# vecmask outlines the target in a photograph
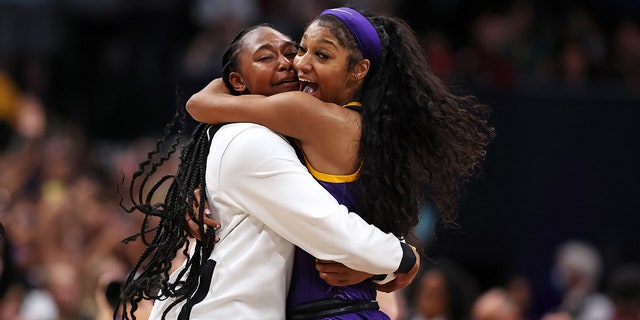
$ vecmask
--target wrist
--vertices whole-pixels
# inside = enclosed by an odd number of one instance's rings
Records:
[[[396,278],[396,274],[394,273],[390,274],[382,274],[373,276],[371,279],[374,283],[379,284],[385,284],[390,282]]]
[[[375,281],[379,281],[383,280],[388,276],[384,274],[377,274],[379,275],[375,275],[370,278],[371,280]]]
[[[397,270],[396,269],[396,273],[407,273],[412,269],[416,262],[416,257],[412,246],[404,242],[401,242],[401,246],[403,251],[403,256],[401,260],[400,264]]]

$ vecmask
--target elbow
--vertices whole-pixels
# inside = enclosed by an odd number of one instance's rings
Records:
[[[185,107],[190,116],[195,119],[199,121],[197,114],[198,106],[200,98],[199,93],[194,93],[187,101]]]

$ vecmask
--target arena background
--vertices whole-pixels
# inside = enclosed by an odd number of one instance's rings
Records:
[[[513,275],[523,275],[530,281],[534,295],[534,315],[547,311],[557,303],[558,293],[554,290],[551,273],[555,249],[566,240],[578,239],[591,243],[602,253],[605,271],[600,283],[604,289],[608,272],[625,263],[640,263],[640,237],[638,147],[637,120],[640,116],[640,2],[635,0],[545,1],[475,1],[469,0],[387,1],[354,1],[350,3],[404,17],[422,39],[434,70],[457,91],[473,94],[492,107],[491,123],[498,134],[488,149],[483,176],[470,184],[458,217],[459,228],[426,227],[425,253],[434,260],[444,257],[454,260],[472,274],[482,288],[502,284]],[[133,1],[63,0],[0,0],[0,71],[22,92],[39,98],[47,112],[49,131],[74,126],[100,152],[113,150],[144,137],[156,138],[182,101],[219,74],[220,54],[230,37],[242,27],[257,22],[269,22],[298,40],[306,22],[324,8],[343,4],[338,1],[227,1],[139,0]],[[7,115],[3,127],[3,150],[9,150],[15,131]]]

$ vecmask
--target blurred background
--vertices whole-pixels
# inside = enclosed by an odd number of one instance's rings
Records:
[[[398,319],[431,319],[439,315],[446,319],[482,318],[472,313],[482,294],[497,288],[508,293],[511,302],[517,301],[520,319],[567,319],[576,318],[591,305],[602,316],[589,319],[612,319],[615,312],[630,312],[632,319],[640,319],[640,237],[638,148],[636,122],[640,115],[640,0],[533,1],[521,0],[480,1],[466,0],[361,0],[348,3],[404,18],[421,38],[432,69],[457,92],[472,94],[493,108],[490,121],[498,133],[488,150],[481,178],[469,182],[455,226],[443,226],[427,205],[415,234],[424,246],[424,270],[411,286],[402,291]],[[219,75],[221,54],[233,35],[244,26],[266,21],[299,40],[306,22],[326,8],[342,5],[344,1],[239,0],[0,0],[0,220],[3,226],[0,267],[0,319],[110,319],[108,293],[139,257],[140,244],[123,245],[120,240],[139,231],[142,214],[126,214],[119,206],[116,185],[135,171],[175,112],[195,92]],[[427,275],[439,268],[455,276],[442,292],[432,288]],[[167,173],[175,169],[175,163],[163,166]]]

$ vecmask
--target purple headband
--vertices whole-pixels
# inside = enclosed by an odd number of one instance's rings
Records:
[[[320,15],[330,14],[336,17],[346,25],[355,39],[362,53],[364,58],[369,59],[373,65],[378,63],[381,55],[382,50],[378,34],[370,21],[357,11],[347,7],[339,7],[341,8],[336,8],[324,10]]]

